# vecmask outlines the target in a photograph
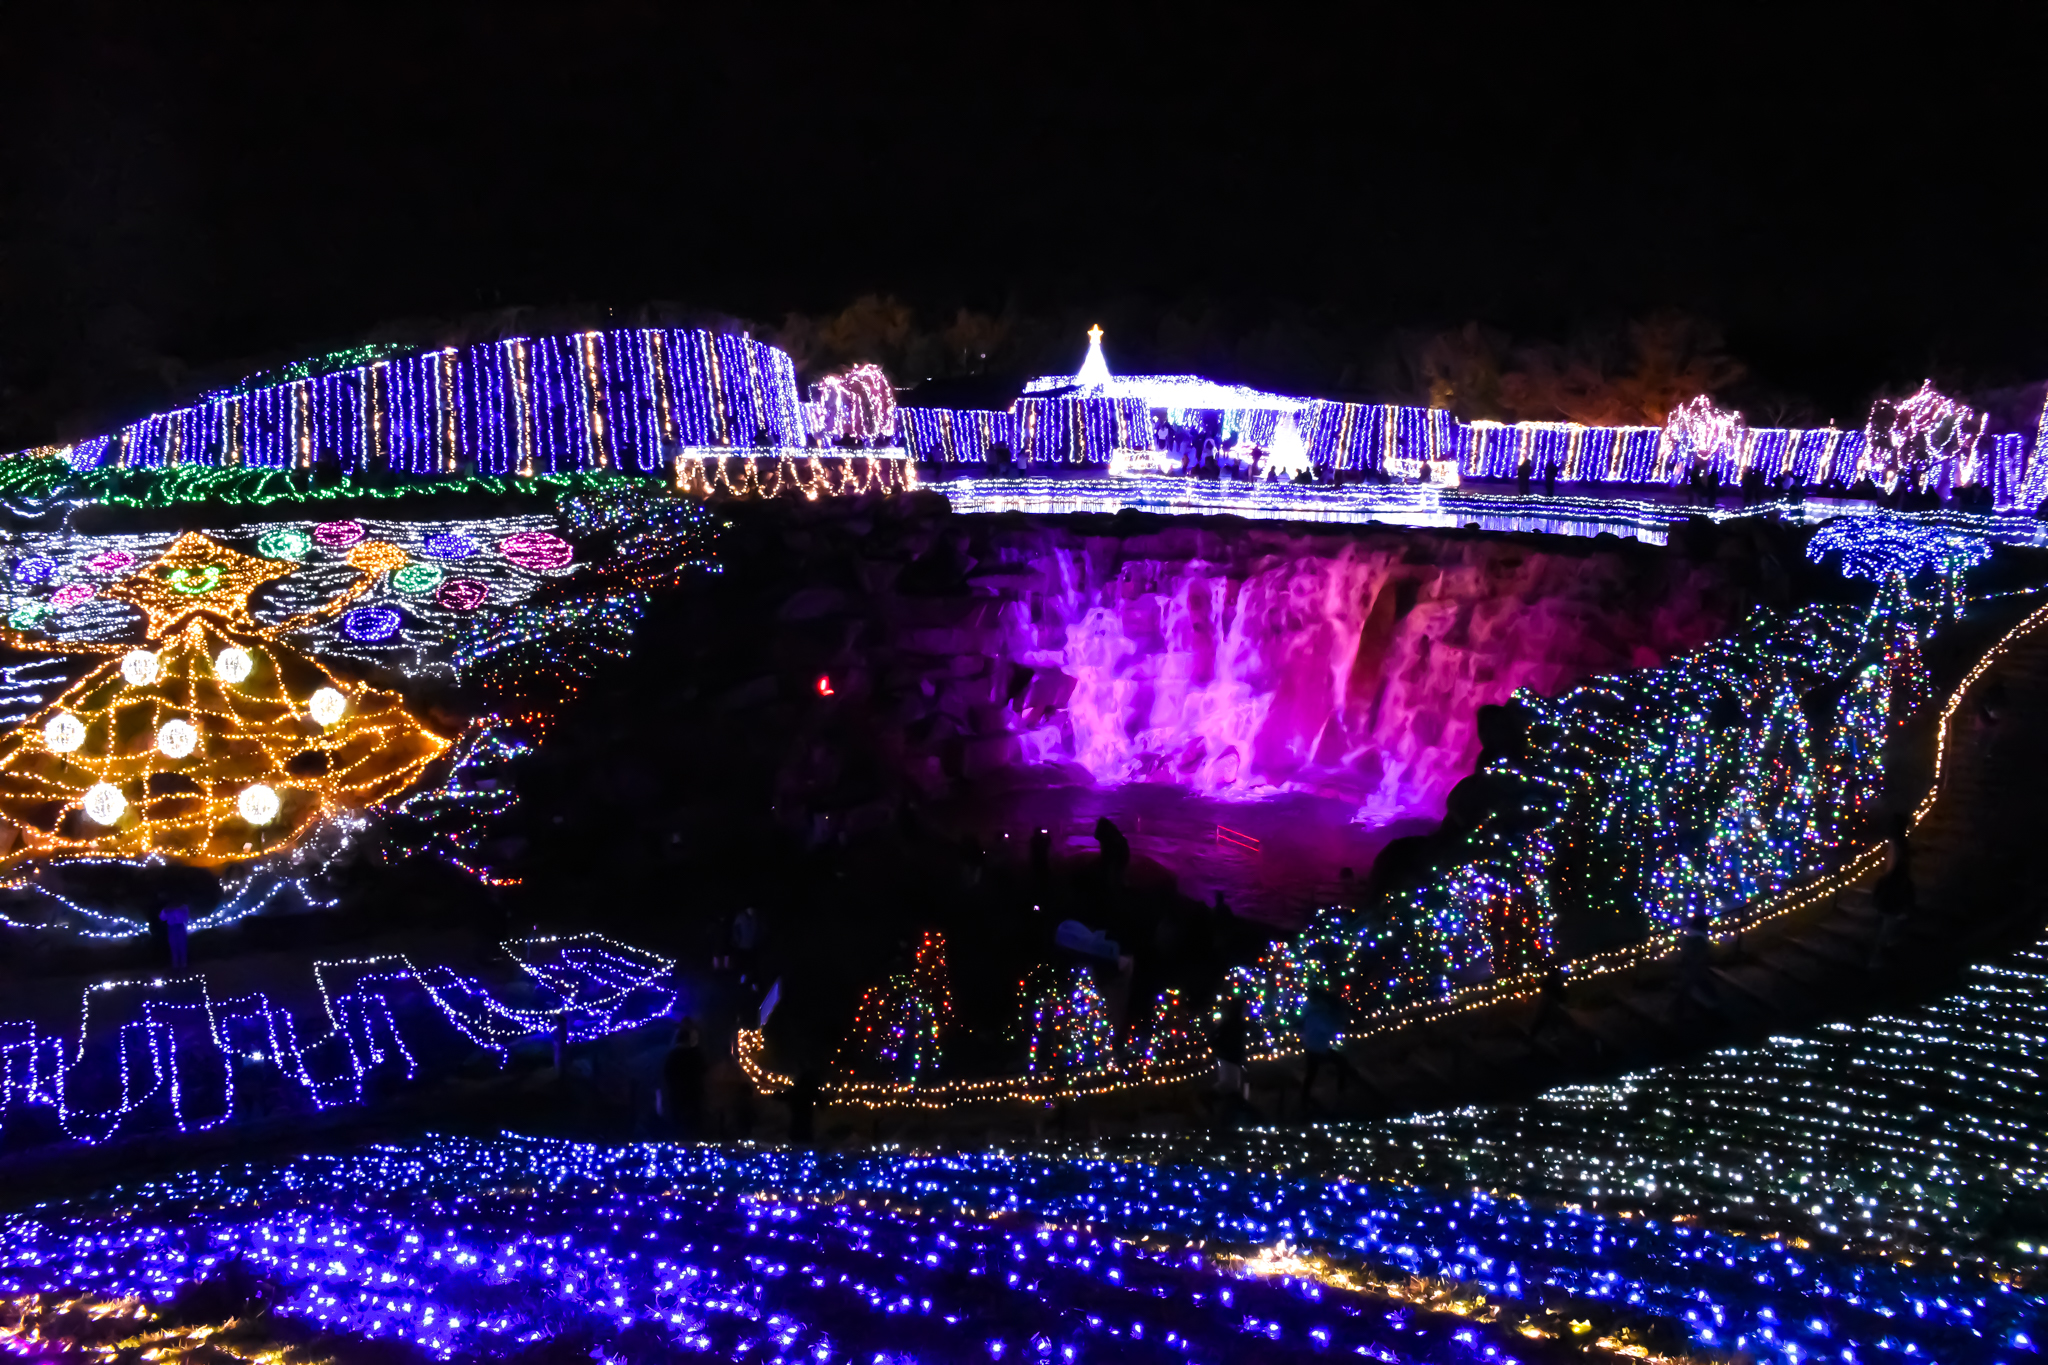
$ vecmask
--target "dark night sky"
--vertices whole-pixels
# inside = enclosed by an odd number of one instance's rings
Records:
[[[1558,18],[1559,6],[1241,7],[1215,22],[1198,5],[885,9],[802,4],[217,5],[195,2],[144,10],[87,3],[10,7],[0,169],[0,446],[69,434],[163,400],[186,371],[341,344],[392,318],[455,315],[509,304],[686,302],[768,321],[886,290],[924,307],[1085,311],[1134,298],[1162,308],[1218,306],[1240,321],[1287,313],[1357,336],[1478,319],[1529,337],[1674,306],[1721,323],[1732,350],[1777,384],[1848,411],[1873,388],[1933,374],[1979,385],[2048,377],[2040,179],[2046,173],[2035,34],[2017,8],[1976,20],[1930,6],[1911,24],[1846,10],[1836,27],[1704,7],[1634,7],[1606,20]]]

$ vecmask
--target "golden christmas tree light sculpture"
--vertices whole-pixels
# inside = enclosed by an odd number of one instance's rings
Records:
[[[348,559],[364,576],[354,587],[315,611],[266,628],[249,616],[248,596],[264,583],[296,571],[296,564],[250,557],[197,533],[187,533],[155,562],[111,586],[104,595],[133,603],[146,614],[146,643],[139,646],[40,641],[0,629],[8,644],[29,651],[118,654],[0,741],[0,848],[0,868],[56,854],[127,859],[152,854],[212,868],[276,851],[339,809],[371,806],[407,788],[450,743],[419,725],[395,694],[343,682],[280,638],[314,619],[337,611],[407,559],[395,545],[358,546]]]

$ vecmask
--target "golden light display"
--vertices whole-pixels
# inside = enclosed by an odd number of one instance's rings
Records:
[[[395,694],[345,682],[279,638],[315,619],[339,610],[406,558],[394,545],[351,559],[364,579],[315,611],[266,628],[248,614],[248,597],[260,585],[295,572],[295,564],[249,557],[197,533],[187,533],[155,562],[110,586],[104,595],[133,603],[148,617],[144,645],[49,642],[1,630],[9,645],[27,651],[107,654],[110,659],[0,740],[0,821],[0,868],[51,855],[134,858],[153,853],[215,867],[276,851],[337,810],[371,806],[407,788],[450,743],[419,725]]]
[[[786,452],[757,456],[720,448],[715,450],[687,449],[673,458],[673,481],[675,489],[700,497],[723,491],[736,496],[774,498],[786,492],[799,492],[808,498],[908,491],[917,486],[915,464],[901,453],[892,455],[863,451],[822,452],[793,455]]]

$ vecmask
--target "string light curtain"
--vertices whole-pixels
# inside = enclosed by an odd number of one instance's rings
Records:
[[[990,447],[1001,443],[1017,457],[1035,463],[1106,463],[1115,450],[1151,446],[1151,413],[1144,400],[1133,398],[1023,398],[1019,398],[1008,412],[910,408],[896,409],[898,438],[916,460],[938,463],[985,463]]]
[[[1865,430],[1732,427],[1723,437],[1678,458],[1663,426],[1595,427],[1566,422],[1464,422],[1442,409],[1309,400],[1296,417],[1311,464],[1339,471],[1413,478],[1423,464],[1454,463],[1463,479],[1512,480],[1526,461],[1537,478],[1552,470],[1561,483],[1678,484],[1696,467],[1730,486],[1754,470],[1769,484],[1784,478],[1809,487],[1832,482],[1846,486],[1880,473]],[[983,463],[996,443],[1032,462],[1101,463],[1117,448],[1151,448],[1150,412],[1140,399],[1025,399],[1006,412],[903,408],[896,413],[900,440],[915,460],[939,463]],[[1963,482],[1990,489],[1997,508],[2031,510],[2048,498],[2048,461],[2038,454],[2048,432],[2048,416],[2032,443],[2020,432],[1982,436]],[[1261,447],[1271,440],[1279,412],[1263,410],[1223,413],[1222,429],[1236,433],[1240,443]],[[1084,412],[1078,418],[1048,416],[1049,409],[1062,403]],[[1185,425],[1191,413],[1172,409],[1168,420]]]
[[[787,353],[746,336],[697,330],[626,329],[561,336],[515,339],[408,355],[153,415],[110,435],[69,447],[75,467],[155,468],[188,464],[224,467],[299,468],[334,462],[347,472],[384,471],[420,479],[464,471],[498,475],[613,470],[657,475],[666,469],[666,452],[681,446],[802,446],[805,436],[794,367]]]

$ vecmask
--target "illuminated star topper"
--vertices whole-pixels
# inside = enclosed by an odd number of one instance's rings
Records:
[[[1082,386],[1103,385],[1110,383],[1112,378],[1101,350],[1103,330],[1099,325],[1092,325],[1087,334],[1090,340],[1089,350],[1082,366],[1075,377],[1075,383]]]
[[[194,613],[205,613],[230,624],[248,624],[248,597],[262,584],[294,573],[297,565],[248,556],[197,532],[188,532],[175,541],[159,559],[108,587],[104,595],[135,604],[148,615],[147,638],[155,639],[167,634],[174,625]]]

